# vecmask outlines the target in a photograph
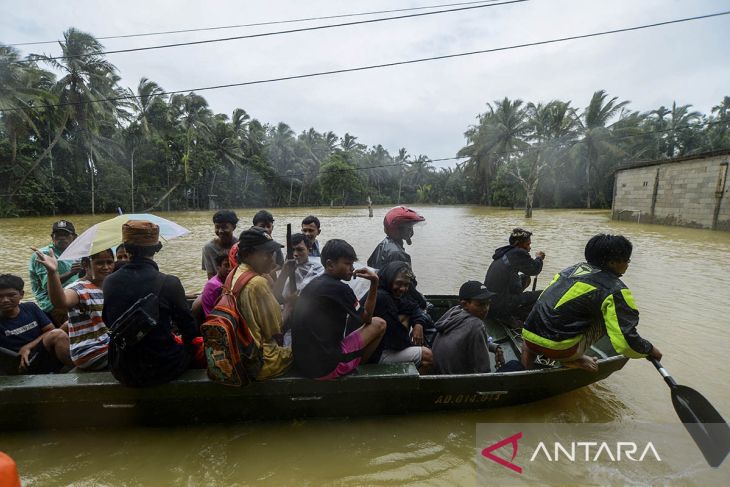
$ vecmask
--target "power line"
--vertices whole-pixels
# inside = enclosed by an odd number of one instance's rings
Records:
[[[51,60],[70,59],[113,54],[153,50],[177,47],[215,43],[288,34],[360,25],[427,16],[471,10],[525,2],[530,0],[508,0],[498,3],[492,3],[435,11],[381,18],[318,26],[300,28],[278,31],[219,38],[142,47],[103,51],[68,56],[40,57],[33,56],[28,62],[33,62],[37,59],[49,61]]]
[[[221,30],[262,26],[294,23],[352,17],[391,13],[449,7],[496,2],[497,0],[483,0],[479,1],[474,1],[407,8],[354,13],[284,20],[222,26],[207,27],[143,33],[120,35],[101,36],[95,38],[100,40],[154,36],[205,31]],[[29,42],[9,44],[11,46],[24,46],[33,45],[56,44],[58,40],[46,41]]]
[[[159,95],[170,95],[191,92],[207,91],[235,87],[247,86],[292,80],[333,75],[345,73],[362,71],[448,59],[510,50],[564,42],[575,40],[640,30],[669,25],[704,19],[728,15],[730,10],[716,13],[709,14],[623,28],[546,40],[488,49],[437,56],[350,68],[346,68],[298,75],[294,75],[236,83],[232,83],[181,90],[160,92]],[[50,108],[113,101],[142,98],[144,96],[131,94],[120,96],[104,98],[75,103],[69,102],[34,106],[33,108]],[[10,108],[8,109],[0,109],[0,113],[24,110],[20,108]]]

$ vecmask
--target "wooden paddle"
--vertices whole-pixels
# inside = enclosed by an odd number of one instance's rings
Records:
[[[719,467],[730,451],[730,428],[725,420],[706,398],[692,388],[678,384],[661,364],[659,360],[651,357],[647,357],[655,366],[670,388],[672,403],[677,414],[699,448],[709,465],[713,467]]]

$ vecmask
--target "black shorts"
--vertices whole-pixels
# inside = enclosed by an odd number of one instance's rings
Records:
[[[24,373],[25,374],[45,374],[57,372],[63,367],[63,363],[51,352],[46,349],[41,340],[31,351],[29,357],[30,364]]]

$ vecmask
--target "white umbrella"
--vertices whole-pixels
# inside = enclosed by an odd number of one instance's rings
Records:
[[[94,225],[85,231],[75,239],[59,257],[59,260],[75,260],[92,255],[107,249],[115,247],[122,243],[122,225],[130,220],[146,220],[158,225],[160,229],[160,237],[166,240],[173,239],[191,233],[187,229],[171,221],[152,214],[124,214]]]

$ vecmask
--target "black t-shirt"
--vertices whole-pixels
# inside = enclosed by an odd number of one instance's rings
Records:
[[[43,328],[52,323],[48,316],[34,303],[26,302],[19,304],[20,312],[15,318],[9,319],[0,319],[0,346],[13,351],[18,352],[22,346],[34,340],[43,334]]]
[[[341,353],[341,342],[347,332],[348,319],[359,321],[359,303],[352,289],[345,283],[327,274],[323,274],[310,282],[303,290],[297,301],[291,322],[292,330],[292,351],[295,363],[300,373],[308,377],[315,378],[321,377],[333,371],[340,362],[354,359]]]

